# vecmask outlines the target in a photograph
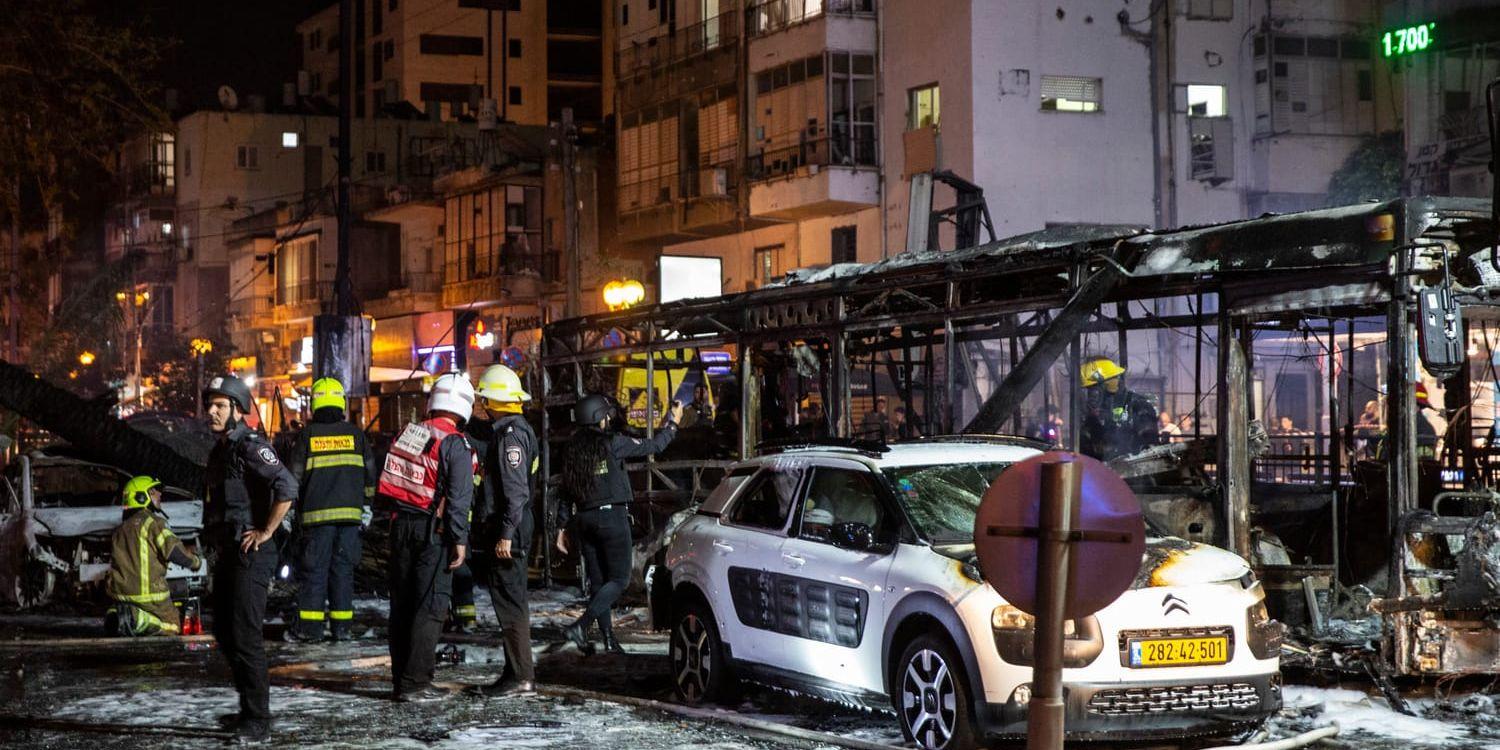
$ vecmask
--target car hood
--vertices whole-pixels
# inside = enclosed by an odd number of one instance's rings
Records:
[[[1130,588],[1134,589],[1214,583],[1237,580],[1250,571],[1250,567],[1243,558],[1227,550],[1174,537],[1152,537],[1147,539],[1141,566]],[[962,562],[977,566],[974,544],[934,545],[935,552]]]
[[[118,506],[81,508],[45,508],[33,510],[32,517],[37,523],[37,534],[44,537],[65,538],[111,534],[122,523],[124,509]],[[186,501],[170,501],[162,503],[162,509],[173,532],[179,536],[194,536],[203,528],[203,503],[198,500]]]

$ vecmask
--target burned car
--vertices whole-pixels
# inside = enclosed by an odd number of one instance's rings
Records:
[[[18,458],[5,468],[0,496],[0,597],[26,610],[63,598],[85,598],[100,593],[110,565],[110,536],[123,520],[120,489],[131,476],[119,468],[47,452],[35,452]],[[196,547],[203,524],[203,501],[186,491],[164,486],[162,508],[174,533],[189,547]],[[206,569],[196,572],[170,564],[167,577],[175,600],[202,593],[207,583]]]

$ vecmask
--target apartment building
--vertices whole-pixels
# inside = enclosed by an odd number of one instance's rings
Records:
[[[617,0],[618,213],[621,242],[670,254],[722,257],[726,292],[759,286],[795,268],[883,258],[906,251],[911,175],[945,169],[982,187],[1000,237],[1069,224],[1185,225],[1322,205],[1329,176],[1364,139],[1395,126],[1392,86],[1372,48],[1377,12],[1372,0],[1338,2],[1172,0],[1135,9],[1074,0],[1038,5],[945,0],[911,3],[874,0]],[[939,186],[934,207],[951,206],[955,195]],[[939,233],[940,244],[951,247],[952,233]]]
[[[611,97],[607,64],[611,47],[604,0],[355,0],[354,41],[355,117],[418,111],[442,118],[478,117],[493,102],[495,117],[502,122],[537,125],[559,120],[562,108],[571,108],[580,121],[599,121],[606,115]],[[340,28],[337,3],[299,23],[297,30],[303,61],[298,90],[304,95],[336,103],[340,95],[339,74]]]
[[[1490,198],[1493,184],[1488,165],[1493,157],[1487,134],[1485,88],[1500,76],[1500,3],[1493,0],[1406,0],[1386,4],[1376,51],[1389,59],[1403,84],[1404,96],[1400,104],[1405,124],[1403,187],[1410,194],[1426,193]]]

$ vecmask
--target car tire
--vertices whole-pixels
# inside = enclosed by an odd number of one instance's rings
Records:
[[[912,640],[903,650],[891,682],[892,704],[906,740],[925,750],[969,750],[978,747],[971,692],[957,651],[946,638],[932,634],[923,634]]]
[[[674,692],[680,702],[690,705],[729,701],[733,699],[737,687],[735,678],[730,673],[723,645],[710,607],[700,601],[691,601],[679,606],[671,630],[669,651]]]

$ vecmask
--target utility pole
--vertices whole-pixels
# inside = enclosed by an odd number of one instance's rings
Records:
[[[1175,152],[1175,98],[1173,80],[1175,37],[1173,24],[1175,0],[1159,0],[1154,4],[1149,4],[1151,28],[1149,45],[1152,110],[1153,161],[1155,185],[1155,220],[1157,228],[1172,228],[1178,225],[1176,198]]]
[[[9,251],[9,266],[7,270],[8,297],[7,316],[8,329],[7,333],[8,345],[7,355],[14,363],[20,360],[20,314],[19,305],[21,225],[20,207],[21,197],[21,179],[18,175],[14,183],[13,210],[11,217],[11,241]]]
[[[349,274],[350,233],[352,224],[350,198],[352,157],[351,152],[351,120],[354,96],[358,95],[352,75],[355,33],[353,0],[340,0],[339,7],[340,34],[339,71],[341,92],[339,106],[339,129],[337,155],[338,178],[337,199],[337,220],[338,230],[337,261],[334,287],[335,313],[341,316],[356,314]]]
[[[567,247],[567,294],[565,308],[565,317],[575,317],[581,314],[581,253],[579,245],[579,224],[576,176],[576,149],[577,133],[571,108],[563,108],[562,113],[562,144],[565,212],[565,240]]]

